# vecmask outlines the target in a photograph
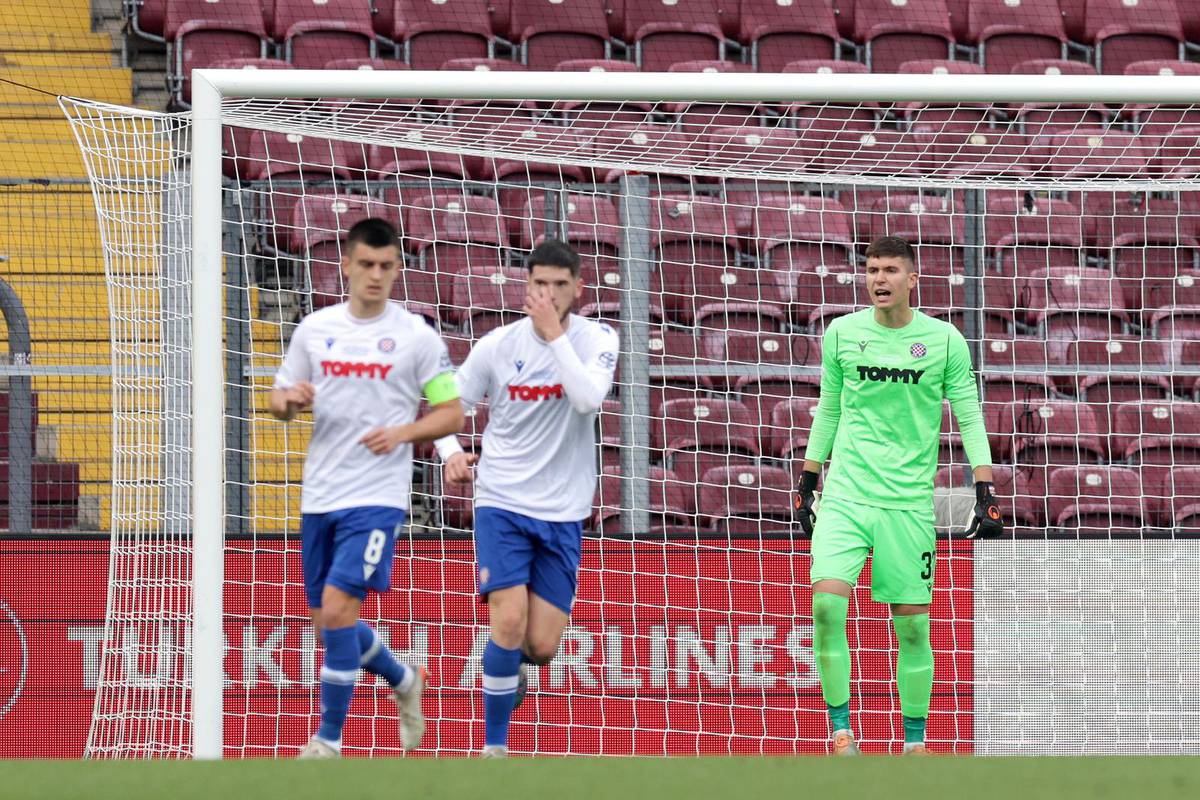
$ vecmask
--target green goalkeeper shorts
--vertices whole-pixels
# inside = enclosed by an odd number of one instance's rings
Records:
[[[826,497],[820,503],[812,537],[810,574],[812,583],[827,579],[840,580],[852,586],[856,584],[869,552],[873,554],[871,578],[872,599],[879,603],[920,605],[931,603],[936,557],[936,541],[933,508],[926,511],[887,509]]]

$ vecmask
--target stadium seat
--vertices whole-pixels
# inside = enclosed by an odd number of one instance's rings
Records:
[[[1174,0],[1086,0],[1084,42],[1095,48],[1095,65],[1101,74],[1122,74],[1127,64],[1138,61],[1153,59],[1182,59],[1184,37],[1179,11]]]
[[[576,247],[581,259],[581,276],[586,287],[579,306],[595,303],[620,303],[621,267],[619,259],[622,232],[619,214],[614,202],[602,195],[553,193],[551,201],[544,192],[534,194],[522,209],[521,217],[524,221],[520,231],[519,246],[526,251],[549,235],[567,242]]]
[[[1158,492],[1162,500],[1160,508],[1162,513],[1161,518],[1164,525],[1171,526],[1190,536],[1200,535],[1200,466],[1184,466],[1171,471],[1168,482]]]
[[[688,502],[695,493],[684,485],[674,473],[661,467],[653,466],[645,483],[649,486],[649,510],[653,526],[667,527],[692,525],[694,509],[688,507]],[[621,496],[623,479],[620,467],[606,467],[599,476],[591,523],[593,531],[604,536],[630,536],[633,532],[620,530]]]
[[[429,104],[436,114],[435,121],[439,124],[462,126],[470,125],[473,130],[485,129],[489,126],[502,127],[516,123],[527,125],[533,124],[543,112],[535,101],[494,99],[454,98],[433,100]],[[506,59],[473,57],[450,58],[440,66],[443,71],[491,72],[496,71],[527,71],[522,63]]]
[[[526,294],[526,274],[524,270],[506,267],[485,267],[454,273],[452,281],[453,312],[464,330],[469,332],[472,337],[478,339],[494,328],[525,318],[523,307]]]
[[[669,466],[685,482],[695,482],[706,468],[742,463],[753,464],[759,453],[758,430],[749,410],[739,401],[711,398],[668,400],[657,410],[651,429],[651,447],[664,453]]]
[[[288,251],[304,255],[309,279],[305,288],[310,295],[313,309],[343,301],[344,288],[341,272],[341,261],[345,236],[351,227],[369,217],[389,217],[392,210],[367,198],[331,193],[305,195],[297,203],[287,224],[278,227]]]
[[[1071,135],[1082,129],[1105,130],[1112,118],[1112,112],[1104,106],[1096,104],[1073,103],[1050,104],[1046,103],[1027,103],[1010,110],[1009,114],[1017,133],[1025,137],[1028,142],[1055,135]],[[1040,171],[1034,155],[1026,148],[1027,157],[1023,166],[1026,170]],[[1071,146],[1078,150],[1077,143]],[[1042,148],[1046,147],[1048,143],[1042,143]]]
[[[1171,465],[1200,464],[1200,403],[1168,400],[1164,402],[1148,402],[1136,401],[1117,404],[1115,408],[1111,441],[1113,456],[1134,464],[1159,465],[1168,470]]]
[[[994,492],[999,502],[1003,516],[1015,536],[1019,538],[1034,536],[1040,538],[1045,535],[1036,529],[1042,525],[1027,488],[1026,473],[1007,465],[996,464],[992,466]],[[975,482],[965,465],[940,467],[935,476],[934,487],[970,489]],[[1043,498],[1037,498],[1044,504]]]
[[[590,177],[580,165],[571,163],[569,155],[564,163],[552,160],[558,154],[583,154],[589,150],[589,140],[573,129],[557,125],[510,123],[496,126],[482,137],[482,146],[490,151],[543,149],[550,158],[545,161],[498,157],[484,158],[478,175],[482,180],[496,183],[496,191],[505,225],[511,234],[518,234],[523,223],[522,210],[533,197],[546,195],[543,186],[560,186],[574,182],[584,182]]]
[[[1111,338],[1107,340],[1081,340],[1067,342],[1065,365],[1075,367],[1079,374],[1078,395],[1081,401],[1104,405],[1133,400],[1155,402],[1171,398],[1173,389],[1167,374],[1171,368],[1171,353],[1165,342],[1129,336]]]
[[[532,70],[550,70],[563,61],[574,59],[608,59],[611,55],[604,0],[584,0],[568,3],[557,0],[513,0],[510,19],[511,40],[519,46],[520,60]]]
[[[336,58],[363,58],[374,57],[376,53],[375,34],[372,23],[370,6],[360,0],[274,0],[273,39],[282,45],[284,58],[299,69],[322,69],[327,62]]]
[[[136,36],[150,41],[161,42],[165,41],[164,32],[166,19],[168,0],[138,0],[132,3],[127,0],[122,3],[126,9],[129,27]]]
[[[634,101],[624,102],[586,101],[560,100],[553,104],[553,111],[562,117],[565,124],[584,129],[594,130],[611,126],[636,126],[649,123],[655,107],[652,103]],[[555,71],[604,72],[635,72],[639,70],[637,65],[629,61],[585,59],[570,59],[556,64]]]
[[[1150,170],[1155,155],[1152,143],[1135,135],[1101,127],[1083,127],[1068,133],[1041,134],[1030,137],[1026,164],[1031,174],[1062,179],[1144,177]]]
[[[867,221],[866,240],[873,240],[885,235],[901,237],[910,242],[916,251],[918,271],[923,275],[948,275],[954,272],[961,273],[965,267],[961,249],[965,240],[965,217],[956,213],[949,196],[910,194],[890,194],[879,199],[865,216]],[[860,226],[864,215],[859,214]]]
[[[1169,133],[1162,137],[1156,152],[1158,174],[1167,179],[1188,179],[1200,174],[1200,124],[1186,124],[1171,128]]]
[[[837,74],[847,73],[852,74],[865,74],[869,73],[867,66],[861,62],[840,60],[806,58],[787,62],[780,71],[784,73]]]
[[[421,269],[442,274],[462,273],[472,269],[497,267],[502,261],[501,248],[506,240],[500,225],[498,205],[491,198],[453,193],[432,193],[415,199],[412,205],[405,209],[405,238],[408,249],[418,257]]]
[[[840,52],[840,41],[835,14],[829,0],[802,0],[785,4],[772,0],[740,0],[740,42],[750,46],[750,62],[757,72],[780,72],[800,52],[811,58],[838,59]]]
[[[665,312],[691,323],[697,306],[714,299],[724,299],[713,291],[725,280],[739,292],[747,285],[755,286],[747,280],[738,280],[744,275],[748,280],[754,270],[745,270],[740,273],[728,271],[737,264],[739,241],[728,209],[721,204],[687,196],[664,196],[651,201],[650,245],[657,265],[652,280],[656,285],[655,292],[663,292],[662,303]],[[733,297],[749,300],[758,295]]]
[[[853,38],[865,46],[865,62],[872,73],[895,73],[902,62],[917,59],[953,58],[954,37],[951,29],[947,7],[944,0],[913,0],[900,4],[887,0],[855,0],[855,33]]]
[[[1140,477],[1137,471],[1126,467],[1099,465],[1057,467],[1048,473],[1048,522],[1072,535],[1081,537],[1141,536],[1145,527],[1153,522],[1153,512],[1143,492]]]
[[[1097,74],[1094,66],[1087,62],[1068,60],[1061,58],[1050,58],[1048,59],[1032,59],[1024,60],[1014,63],[1009,72],[1015,74],[1049,75],[1053,76],[1066,75],[1093,75]]]
[[[681,328],[670,326],[662,326],[651,329],[648,341],[648,355],[652,367],[675,366],[695,366],[699,352],[697,341],[692,328]]]
[[[1088,339],[1106,339],[1126,332],[1131,321],[1125,310],[1121,287],[1109,271],[1093,268],[1052,267],[1036,271],[1023,280],[1020,290],[1023,297],[1028,297],[1028,305],[1032,312],[1032,320],[1047,338]]]
[[[237,179],[241,175],[249,150],[250,141],[254,133],[253,129],[240,126],[222,126],[223,150],[223,172],[227,178]],[[234,58],[217,60],[210,65],[214,68],[255,70],[259,69],[282,70],[293,70],[293,66],[287,62],[279,59],[255,57],[251,58]]]
[[[1002,433],[1013,435],[1013,460],[1015,464],[1039,466],[1071,465],[1089,463],[1104,463],[1107,451],[1101,437],[1099,422],[1090,406],[1066,400],[1031,400],[1024,403],[1012,403],[1007,405],[1000,422]]]
[[[626,2],[624,10],[624,33],[622,38],[633,47],[634,60],[643,70],[655,72],[665,71],[672,64],[683,61],[707,59],[725,60],[725,40],[721,26],[717,0],[641,0],[641,2]]]
[[[731,534],[791,533],[793,528],[793,483],[790,473],[778,467],[737,465],[710,469],[704,472],[700,480],[698,515],[708,520],[712,529]]]
[[[643,166],[656,170],[651,176],[651,192],[657,192],[663,182],[692,184],[693,178],[687,174],[670,172],[672,166],[683,169],[697,165],[703,157],[697,140],[666,124],[649,123],[635,126],[615,125],[596,130],[592,143],[594,158],[603,163],[627,165],[623,167],[596,167],[597,181],[601,183],[616,183],[627,171],[640,172]]]
[[[402,209],[411,205],[415,198],[428,195],[432,192],[454,192],[460,187],[457,182],[469,178],[468,166],[464,156],[416,147],[425,142],[454,142],[458,136],[456,130],[450,126],[429,126],[398,133],[396,139],[410,143],[414,147],[398,147],[382,145],[369,146],[367,157],[368,167],[375,181],[375,188],[384,202]],[[445,181],[444,186],[438,186],[437,181]]]
[[[979,47],[979,61],[989,73],[1008,74],[1016,64],[1033,59],[1065,59],[1067,55],[1067,38],[1063,25],[1058,0],[1021,0],[1015,3],[1010,0],[973,0],[968,3],[967,20],[967,40]]]
[[[821,308],[851,308],[865,304],[866,298],[863,276],[851,266],[817,265],[811,268],[795,268],[790,273],[794,281],[793,317],[797,324],[808,325],[813,313]]]
[[[1181,126],[1200,126],[1200,110],[1191,105],[1131,104],[1122,107],[1123,115],[1137,124],[1139,134],[1143,136],[1165,137]],[[1151,59],[1126,64],[1123,75],[1143,75],[1165,77],[1200,75],[1200,63],[1174,60]]]
[[[415,69],[438,69],[451,58],[491,58],[495,55],[491,26],[486,4],[470,0],[394,0],[394,26],[390,38],[397,43],[398,54]]]
[[[441,524],[450,529],[471,531],[473,527],[474,497],[474,483],[460,484],[451,483],[443,479],[441,486],[440,510],[441,516]]]
[[[752,213],[752,232],[758,243],[760,265],[781,272],[813,271],[826,265],[839,268],[854,264],[854,245],[853,220],[838,201],[817,195],[777,195],[763,195]],[[813,297],[808,303],[837,302],[842,300],[817,300]]]
[[[1123,289],[1125,302],[1133,310],[1147,310],[1170,306],[1200,303],[1200,240],[1185,230],[1178,216],[1145,213],[1139,216],[1119,216],[1114,218],[1112,250],[1110,256],[1110,265]]]
[[[194,69],[207,67],[218,61],[236,58],[265,58],[268,54],[268,36],[259,6],[241,0],[171,0],[166,7],[164,35],[168,45],[168,78],[175,103],[186,105],[190,102],[190,75]]]
[[[0,391],[0,460],[9,458],[9,413],[10,395],[8,391]],[[39,423],[39,396],[36,392],[31,394],[31,432],[30,443],[36,453],[36,436]]]
[[[856,133],[845,127],[830,135],[826,134],[826,143],[819,163],[824,171],[854,175],[873,174],[891,178],[906,177],[916,179],[936,167],[936,154],[931,143],[913,131],[880,127],[873,130]],[[799,133],[801,150],[814,145],[808,140],[818,134],[818,130],[811,127]]]
[[[813,419],[816,413],[819,399],[815,397],[783,399],[772,408],[770,417],[769,440],[769,452],[777,457],[785,459],[802,459],[810,437]]]
[[[758,124],[759,106],[754,103],[697,101],[693,102],[669,102],[661,104],[660,109],[680,130],[689,135],[699,137],[709,134],[717,135],[723,132],[717,129],[728,128],[735,129],[729,142],[734,147],[734,156],[750,157],[759,149],[767,149],[769,157],[779,145],[758,147],[744,140],[742,132],[735,130],[743,127],[748,134],[756,134],[764,138],[790,133],[782,129],[765,129]],[[735,62],[710,60],[693,60],[671,64],[667,72],[736,73],[751,72],[751,66]],[[725,144],[729,135],[719,137],[716,145]]]
[[[998,269],[1007,275],[1026,275],[1040,268],[1079,266],[1083,241],[1082,216],[1078,207],[1066,201],[1028,196],[1019,199],[1005,196],[986,199],[986,215],[984,219],[985,239]]]

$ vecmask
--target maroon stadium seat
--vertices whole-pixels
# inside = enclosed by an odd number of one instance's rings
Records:
[[[996,464],[992,466],[994,490],[1007,523],[1017,536],[1028,535],[1032,533],[1029,529],[1038,527],[1040,523],[1036,511],[1030,502],[1031,496],[1025,491],[1024,472],[1015,472],[1012,466]],[[941,488],[961,488],[970,489],[975,482],[964,465],[941,467],[935,475],[934,486]]]
[[[415,69],[438,69],[449,59],[470,57],[491,58],[494,54],[491,25],[486,4],[473,0],[394,0],[394,28],[390,36],[397,44],[404,60]]]
[[[453,297],[454,311],[465,330],[469,331],[474,338],[478,338],[494,328],[524,318],[523,308],[526,292],[526,274],[524,270],[505,267],[491,267],[456,273],[453,277]]]
[[[1112,438],[1113,456],[1135,463],[1169,466],[1173,464],[1200,464],[1200,404],[1182,401],[1174,402],[1169,400],[1164,402],[1131,402],[1118,404],[1115,409]]]
[[[548,70],[569,59],[606,59],[611,55],[604,0],[579,0],[568,3],[558,0],[512,0],[510,28],[512,41],[520,47],[520,60],[533,70]]]
[[[420,257],[423,269],[444,273],[454,273],[473,268],[497,265],[501,262],[500,248],[504,242],[504,235],[499,226],[499,209],[494,200],[485,197],[455,193],[436,192],[419,197],[405,210],[405,234],[409,248]]]
[[[657,409],[651,433],[651,448],[668,451],[691,449],[701,449],[739,451],[757,456],[759,450],[756,423],[747,407],[738,401],[713,398],[690,398],[666,401]]]
[[[292,217],[286,226],[279,226],[282,242],[290,252],[305,255],[308,277],[307,287],[310,293],[313,309],[343,301],[345,290],[341,270],[341,261],[346,233],[354,225],[366,218],[390,216],[391,209],[363,197],[332,193],[308,194],[301,198],[292,211]]]
[[[1150,169],[1154,155],[1153,143],[1135,135],[1097,126],[1078,128],[1071,132],[1036,135],[1030,138],[1026,165],[1031,173],[1061,179],[1133,177],[1144,177]]]
[[[1120,285],[1107,270],[1092,268],[1053,267],[1036,271],[1026,278],[1021,288],[1023,295],[1029,297],[1028,306],[1033,312],[1033,320],[1048,338],[1089,339],[1106,339],[1113,335],[1125,333],[1130,321],[1124,309],[1124,300]]]
[[[519,236],[520,248],[528,250],[548,236],[567,241],[578,250],[581,261],[581,277],[586,288],[579,302],[580,307],[595,303],[620,303],[621,267],[619,256],[622,233],[618,211],[613,202],[603,195],[570,194],[554,193],[548,207],[554,212],[548,212],[546,192],[532,194],[521,213],[522,225]]]
[[[1014,434],[1014,463],[1039,466],[1071,465],[1085,463],[1103,463],[1107,451],[1101,439],[1100,428],[1094,412],[1090,406],[1067,400],[1032,400],[1025,403],[1011,403],[1001,418],[1002,432]]]
[[[1139,104],[1127,104],[1122,109],[1123,115],[1137,124],[1139,133],[1144,136],[1166,137],[1179,127],[1188,126],[1194,128],[1200,125],[1200,110],[1191,105]],[[1166,77],[1200,75],[1200,63],[1172,60],[1153,59],[1126,64],[1124,75],[1144,75]],[[1169,175],[1172,170],[1169,165],[1163,170]],[[1196,144],[1193,138],[1192,147]]]
[[[360,0],[274,0],[273,38],[284,46],[284,58],[299,68],[319,69],[332,59],[373,57],[375,53],[375,34],[372,23],[370,6]]]
[[[819,399],[815,397],[783,399],[773,407],[770,418],[769,441],[769,451],[775,456],[786,459],[802,459],[810,437],[813,420],[815,416]]]
[[[852,267],[819,265],[810,269],[798,268],[790,273],[795,282],[794,307],[793,317],[798,324],[807,325],[813,313],[821,308],[852,308],[865,304],[866,299],[863,276]]]
[[[870,70],[877,73],[894,73],[902,62],[917,59],[938,59],[952,57],[954,37],[950,25],[947,7],[944,0],[914,0],[898,5],[890,0],[856,0],[854,40],[864,43],[866,50],[866,62]]]
[[[142,38],[154,41],[164,41],[164,32],[166,19],[168,0],[140,0],[140,2],[125,4],[129,11],[128,17],[131,29],[137,35]]]
[[[657,263],[653,279],[657,284],[657,291],[665,292],[662,302],[664,310],[689,322],[694,318],[695,307],[711,300],[726,299],[712,290],[722,285],[722,278],[737,262],[739,243],[732,217],[726,207],[722,204],[688,196],[663,196],[651,202],[651,247]],[[738,273],[731,272],[727,280],[737,293],[750,282]],[[748,299],[762,295],[739,296],[732,299]],[[749,279],[752,270],[744,270],[745,278]],[[702,289],[692,281],[699,281]]]
[[[1191,231],[1187,231],[1177,215],[1145,214],[1114,217],[1111,267],[1122,287],[1126,304],[1132,309],[1147,310],[1170,306],[1200,303],[1200,243]]]
[[[750,62],[759,72],[780,72],[800,52],[811,58],[837,58],[840,51],[836,17],[829,0],[799,0],[785,5],[773,0],[740,0],[740,41],[750,46]]]
[[[634,61],[647,71],[664,71],[672,64],[684,61],[706,59],[724,59],[724,34],[721,27],[717,0],[642,0],[625,4],[623,39],[633,46]]]
[[[1122,74],[1126,65],[1133,62],[1151,59],[1181,59],[1183,55],[1183,31],[1179,11],[1174,0],[1086,0],[1084,16],[1085,26],[1083,42],[1096,47],[1095,61],[1098,71],[1103,74]]]
[[[698,141],[669,125],[652,123],[641,125],[615,125],[596,130],[592,143],[593,154],[597,160],[615,166],[596,168],[597,181],[603,183],[617,182],[627,171],[638,172],[652,170],[657,174],[651,175],[651,191],[657,191],[659,181],[691,183],[693,179],[688,174],[672,172],[672,167],[684,169],[698,165],[704,159]],[[616,164],[624,164],[629,166],[619,168]]]
[[[1143,493],[1139,473],[1133,469],[1117,466],[1088,465],[1056,468],[1050,471],[1048,478],[1048,523],[1081,537],[1092,536],[1141,535],[1144,527],[1153,522],[1153,512]]]
[[[434,181],[457,182],[470,177],[467,163],[463,156],[451,153],[445,153],[416,147],[423,142],[452,142],[458,137],[455,129],[448,126],[422,126],[421,128],[395,134],[397,140],[411,143],[414,147],[399,147],[383,145],[373,145],[368,148],[367,162],[382,200],[388,204],[403,208],[409,206],[419,197],[427,196],[432,192],[454,192],[457,186],[435,186]]]
[[[1010,70],[1010,74],[1061,75],[1093,75],[1097,74],[1094,66],[1087,62],[1075,61],[1058,58],[1048,59],[1030,59],[1015,63]]]
[[[1064,365],[1075,367],[1079,373],[1078,394],[1081,400],[1093,404],[1108,404],[1134,400],[1155,402],[1170,399],[1172,392],[1171,380],[1165,375],[1171,370],[1171,352],[1164,342],[1130,336],[1126,337],[1112,337],[1107,340],[1082,340],[1068,342]]]
[[[651,467],[647,482],[650,492],[649,510],[653,526],[674,526],[691,524],[694,511],[688,504],[694,497],[694,489],[687,487],[670,471],[658,466]],[[622,475],[620,467],[606,467],[599,477],[594,503],[593,517],[591,521],[592,529],[603,535],[626,535],[639,533],[620,530]]]
[[[854,237],[851,217],[838,201],[818,196],[800,196],[774,195],[765,197],[753,214],[753,233],[758,241],[760,262],[777,271],[813,270],[824,265],[839,267],[854,263]]]
[[[1200,533],[1200,466],[1183,466],[1172,470],[1169,475],[1169,481],[1158,492],[1162,499],[1161,509],[1163,524],[1175,527],[1181,531],[1193,536]]]
[[[967,40],[979,46],[979,61],[991,73],[1008,74],[1016,64],[1033,59],[1066,59],[1067,38],[1063,25],[1058,0],[1022,0],[1018,3],[1002,0],[972,0],[968,5]]]
[[[164,28],[164,35],[168,45],[168,70],[173,95],[178,102],[190,103],[190,75],[193,69],[209,67],[216,62],[236,58],[261,58],[267,56],[268,37],[260,7],[244,0],[172,0],[167,4]]]
[[[700,480],[698,515],[708,519],[711,528],[732,534],[745,533],[790,532],[793,526],[792,518],[794,485],[788,472],[777,467],[736,465],[711,469],[704,472]]]
[[[789,132],[778,129],[774,130],[762,129],[758,122],[759,108],[756,103],[723,102],[670,102],[662,104],[661,109],[684,132],[693,136],[723,133],[717,129],[744,127],[752,133],[757,129],[757,134],[763,137]],[[735,62],[714,60],[693,60],[670,64],[668,72],[733,73],[751,72],[751,66]],[[734,156],[744,158],[753,154],[757,150],[738,138],[732,143],[743,146],[734,148]],[[722,137],[720,143],[726,142],[726,137]],[[738,133],[734,131],[733,136],[738,137]]]
[[[565,123],[583,129],[593,130],[617,125],[636,126],[648,123],[654,110],[654,104],[640,101],[618,102],[561,100],[554,103],[553,110],[562,116]],[[555,71],[604,72],[635,72],[640,70],[636,64],[626,61],[586,59],[572,59],[558,63]]]

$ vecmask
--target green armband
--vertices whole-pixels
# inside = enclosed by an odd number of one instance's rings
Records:
[[[423,394],[430,404],[434,406],[460,397],[455,377],[453,372],[443,372],[427,383],[423,388]]]

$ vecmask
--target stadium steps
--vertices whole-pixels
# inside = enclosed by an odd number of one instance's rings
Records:
[[[20,25],[4,24],[10,16],[16,18],[6,2],[0,13],[0,67],[61,67],[102,69],[112,67],[119,58],[119,51],[114,46],[113,38],[105,33],[93,33],[84,28],[77,30],[46,30],[32,31],[19,29],[28,24],[29,18],[19,19]],[[48,15],[43,11],[38,19]],[[75,94],[83,93],[77,88]]]
[[[0,67],[0,78],[58,94],[85,94],[88,99],[109,103],[127,105],[132,101],[132,76],[130,70],[121,68],[42,66]],[[52,119],[62,118],[57,97],[7,83],[0,83],[0,112],[9,115],[19,111]]]

